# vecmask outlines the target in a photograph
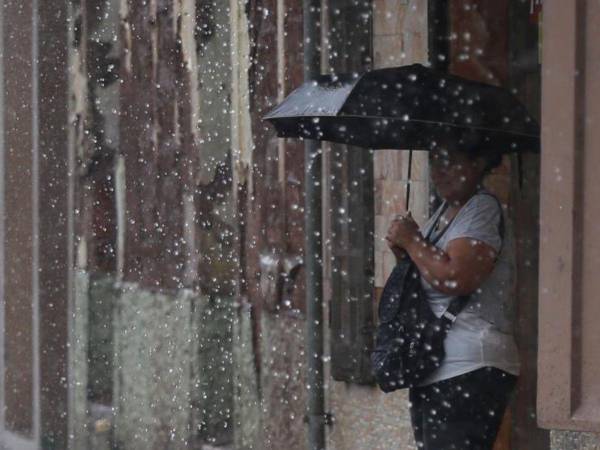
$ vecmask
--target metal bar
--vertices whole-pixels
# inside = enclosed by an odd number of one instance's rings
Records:
[[[410,200],[411,178],[412,174],[412,166],[413,154],[413,150],[409,150],[409,160],[407,178],[407,186],[406,191],[405,206],[405,210],[409,212]]]
[[[322,178],[321,174],[322,154],[319,141],[305,140],[305,248],[307,335],[308,375],[307,373],[308,393],[307,417],[308,421],[308,450],[325,450],[324,374],[323,369],[323,330],[322,277],[322,210]],[[320,26],[321,0],[303,0],[304,80],[309,80],[320,74]]]

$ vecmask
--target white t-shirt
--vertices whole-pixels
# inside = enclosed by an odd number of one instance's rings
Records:
[[[497,201],[489,194],[482,191],[473,196],[460,210],[435,246],[445,251],[449,242],[459,238],[468,238],[483,242],[500,252],[493,271],[471,298],[448,333],[444,344],[446,356],[439,368],[420,385],[425,385],[464,374],[488,366],[495,367],[515,375],[519,375],[519,364],[518,353],[514,337],[513,291],[514,255],[511,233],[506,232],[503,244],[500,231],[500,220],[502,211]],[[439,318],[445,311],[454,297],[439,292],[421,276],[422,284],[433,311]],[[440,212],[439,209],[422,228],[422,234],[426,236]],[[429,239],[435,238],[435,232]]]

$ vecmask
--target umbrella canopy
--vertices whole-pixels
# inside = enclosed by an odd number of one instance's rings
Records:
[[[374,70],[361,75],[326,75],[305,83],[293,92],[264,118],[275,126],[278,137],[304,138],[329,141],[377,149],[432,149],[439,145],[462,147],[473,146],[504,152],[540,151],[539,126],[523,105],[506,89],[465,79],[415,64],[407,66]]]

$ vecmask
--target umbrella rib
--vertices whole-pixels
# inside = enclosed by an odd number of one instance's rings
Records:
[[[276,118],[268,119],[276,121],[282,119],[296,119],[305,117],[329,119],[334,118],[349,118],[372,119],[382,120],[399,121],[406,123],[411,122],[416,123],[437,124],[441,124],[457,128],[466,128],[476,130],[496,132],[532,138],[539,138],[538,135],[513,131],[508,131],[495,128],[461,125],[448,122],[432,121],[420,119],[413,119],[405,120],[397,117],[389,116],[354,115],[319,116],[317,115],[314,116],[306,115],[304,116],[280,116]]]

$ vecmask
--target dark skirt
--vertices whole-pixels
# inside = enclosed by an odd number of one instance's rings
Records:
[[[417,448],[423,450],[492,450],[500,426],[512,392],[516,383],[517,377],[495,368],[488,367],[425,386],[410,389],[411,417]]]

